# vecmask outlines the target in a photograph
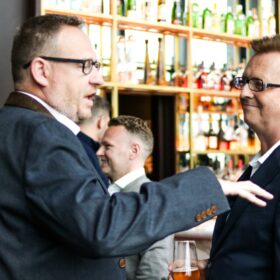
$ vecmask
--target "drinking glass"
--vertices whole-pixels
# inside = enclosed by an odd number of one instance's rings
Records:
[[[182,241],[176,240],[174,246],[174,256],[173,263],[174,267],[173,272],[173,280],[199,280],[200,278],[200,273],[198,267],[198,262],[195,241]]]

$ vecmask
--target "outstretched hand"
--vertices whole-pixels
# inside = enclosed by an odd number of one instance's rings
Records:
[[[263,200],[271,200],[273,197],[273,195],[263,189],[250,181],[241,181],[235,182],[227,181],[220,179],[219,180],[219,181],[222,187],[223,191],[226,196],[233,196],[237,195],[257,205],[257,206],[264,207],[266,206],[266,201]]]

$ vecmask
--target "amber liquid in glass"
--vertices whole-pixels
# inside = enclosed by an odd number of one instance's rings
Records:
[[[173,280],[199,280],[200,278],[200,274],[199,270],[192,270],[191,273],[191,275],[187,275],[189,274],[185,272],[173,272]]]

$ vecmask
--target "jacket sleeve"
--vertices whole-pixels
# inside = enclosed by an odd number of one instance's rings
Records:
[[[156,241],[161,239],[175,232],[185,230],[195,226],[229,209],[227,201],[216,178],[208,168],[199,168],[170,177],[159,182],[152,182],[142,185],[140,194],[132,193],[119,193],[112,196],[106,195],[96,174],[83,148],[74,134],[55,121],[45,121],[33,129],[30,133],[30,144],[26,152],[24,176],[25,193],[29,209],[39,227],[63,241],[68,246],[82,255],[88,257],[117,256],[134,254],[143,251]],[[210,207],[216,209],[204,219],[196,219],[198,215]]]

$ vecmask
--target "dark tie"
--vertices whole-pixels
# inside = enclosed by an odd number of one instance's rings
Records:
[[[229,218],[230,212],[227,212],[219,216],[216,222],[213,239],[215,239],[219,237],[223,229],[228,218]],[[246,181],[246,180],[250,179],[251,172],[252,170],[252,166],[248,166],[247,168],[238,180],[239,181]],[[228,196],[228,201],[231,208],[232,210],[235,201],[236,201],[237,196],[230,196],[229,198]]]

